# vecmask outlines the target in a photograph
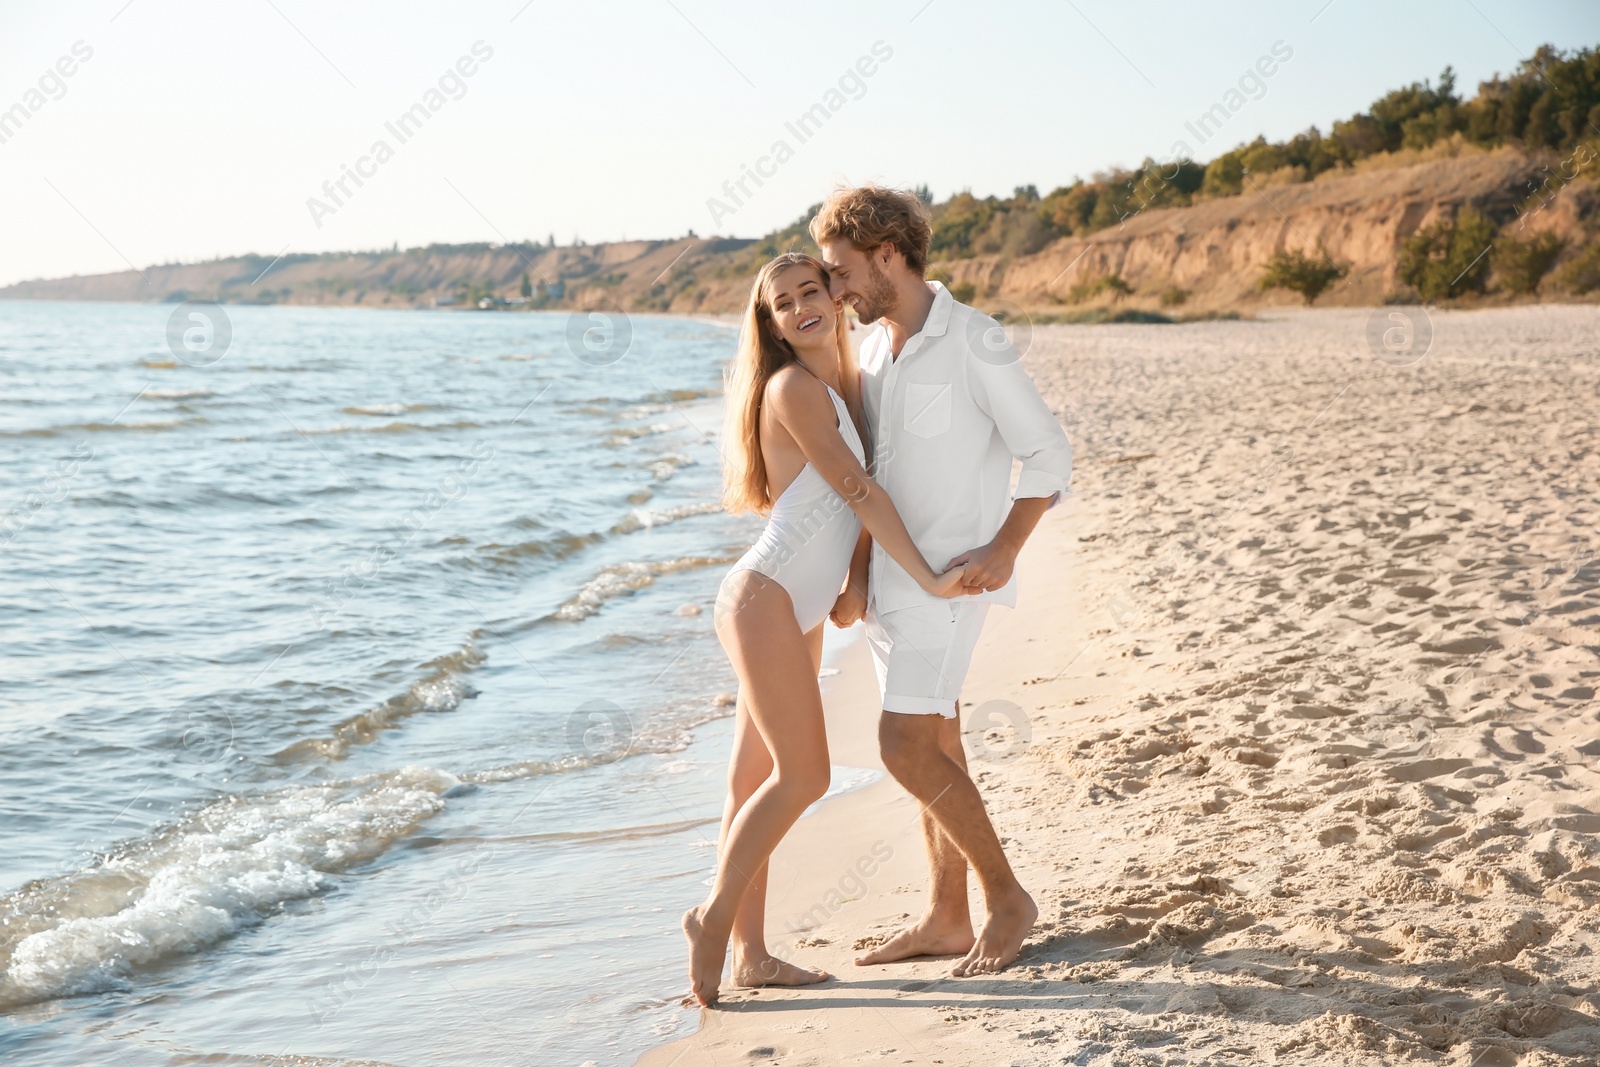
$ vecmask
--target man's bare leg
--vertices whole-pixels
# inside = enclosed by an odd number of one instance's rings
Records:
[[[764,926],[769,864],[764,864],[753,877],[736,913],[731,941],[732,959],[730,970],[731,985],[736,987],[793,986],[821,983],[829,978],[827,972],[800,967],[771,954],[766,946]],[[774,768],[772,758],[750,718],[748,707],[741,695],[738,703],[733,752],[729,775],[729,795],[722,820],[718,843],[719,851],[725,844],[732,821],[746,801],[770,776]],[[820,626],[806,636],[815,662],[820,669],[822,630]]]
[[[1037,917],[1037,906],[1015,877],[986,812],[980,793],[962,765],[945,752],[942,742],[943,717],[885,712],[880,721],[880,740],[885,764],[898,781],[921,803],[972,866],[984,894],[986,913],[982,929],[965,957],[952,968],[952,975],[961,976],[998,971],[1015,960]]]
[[[882,944],[858,957],[855,962],[862,966],[888,963],[921,956],[940,955],[964,955],[971,951],[975,942],[968,901],[967,859],[926,809],[920,819],[930,870],[930,892],[926,911],[917,921]],[[938,739],[941,750],[965,772],[967,767],[958,718],[941,719]]]

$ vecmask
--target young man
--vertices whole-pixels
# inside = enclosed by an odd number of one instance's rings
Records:
[[[999,971],[1015,960],[1038,914],[1034,902],[1015,877],[966,767],[958,720],[960,692],[989,604],[1015,605],[1014,561],[1043,512],[1069,493],[1072,454],[1069,441],[995,320],[955,300],[944,286],[924,279],[931,232],[927,210],[910,194],[870,185],[836,191],[809,226],[832,276],[832,296],[850,302],[863,324],[884,323],[863,341],[861,360],[865,414],[873,445],[874,477],[894,502],[918,547],[932,564],[966,565],[967,599],[939,600],[927,595],[907,573],[864,536],[858,547],[849,584],[835,605],[835,624],[849,626],[863,615],[882,693],[880,744],[885,766],[923,806],[922,825],[932,873],[928,909],[916,923],[855,962],[865,966],[925,955],[961,954],[951,974],[962,976]],[[967,902],[966,868],[970,861],[984,893],[986,916],[975,938]],[[1014,458],[1023,464],[1014,495],[1009,491]]]

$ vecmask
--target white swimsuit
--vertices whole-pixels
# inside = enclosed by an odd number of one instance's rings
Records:
[[[847,575],[860,530],[860,521],[844,499],[830,487],[821,474],[808,462],[772,506],[766,526],[756,543],[731,567],[728,578],[742,570],[754,570],[776,581],[789,593],[802,634],[808,632],[827,619]],[[865,465],[865,451],[847,406],[835,391],[824,383],[836,410],[839,432],[859,462]]]

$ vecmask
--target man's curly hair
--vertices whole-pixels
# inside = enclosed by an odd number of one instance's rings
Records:
[[[931,235],[931,222],[927,209],[917,197],[902,190],[868,184],[836,189],[810,223],[809,230],[814,243],[842,237],[859,250],[867,251],[887,243],[893,245],[903,256],[909,268],[920,276],[926,272]]]

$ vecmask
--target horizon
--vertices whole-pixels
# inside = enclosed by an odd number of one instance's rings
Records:
[[[1353,114],[1390,89],[1455,70],[1463,97],[1546,42],[1567,51],[1600,40],[1600,14],[1563,2],[1532,10],[1484,1],[1457,19],[1442,2],[1384,18],[1390,31],[1373,39],[1366,29],[1371,3],[1319,0],[1276,9],[1259,0],[1220,18],[1180,9],[1143,34],[1134,14],[1087,2],[1059,12],[1019,3],[988,12],[996,48],[973,50],[953,11],[929,1],[866,16],[811,48],[771,49],[789,31],[770,13],[719,14],[711,5],[635,3],[637,33],[618,33],[586,12],[548,12],[520,2],[486,6],[459,22],[419,7],[376,28],[359,17],[276,5],[222,13],[183,3],[175,15],[119,0],[83,12],[11,11],[0,49],[8,70],[34,73],[0,86],[2,191],[33,210],[14,216],[0,262],[0,284],[255,256],[373,254],[445,244],[602,244],[718,236],[752,240],[787,225],[840,181],[925,186],[941,201],[958,192],[1001,196],[1031,184],[1043,190],[1180,150],[1202,163],[1259,135],[1276,139]],[[603,32],[619,63],[595,67],[590,54],[541,49],[534,30],[555,37]],[[1040,103],[1112,100],[1118,105],[1069,108],[1071,136],[1039,128]],[[262,51],[243,57],[223,44],[249,37]],[[184,114],[160,109],[166,98],[186,98]],[[660,189],[638,186],[641,169]]]

